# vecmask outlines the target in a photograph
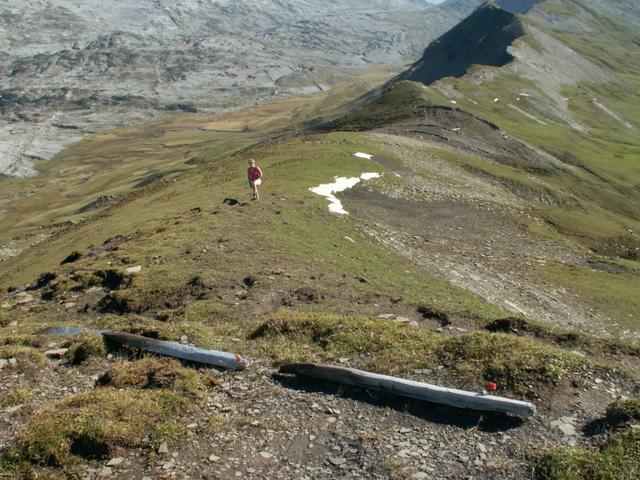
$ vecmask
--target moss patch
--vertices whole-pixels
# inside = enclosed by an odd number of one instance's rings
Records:
[[[101,459],[109,456],[119,448],[155,448],[158,441],[175,441],[180,434],[174,430],[167,428],[167,419],[189,411],[191,402],[179,395],[157,390],[138,391],[103,388],[92,392],[79,395],[51,404],[35,414],[19,434],[11,459],[14,464],[24,463],[42,466],[68,467],[83,459]],[[160,431],[172,431],[173,438],[161,438],[155,434]]]
[[[133,362],[123,361],[116,362],[98,381],[99,385],[118,388],[155,389],[164,389],[188,395],[195,396],[211,387],[216,382],[216,378],[192,369],[183,367],[178,360],[152,357],[146,357],[138,361]]]
[[[19,360],[29,361],[41,365],[46,364],[46,359],[40,351],[34,348],[25,346],[15,345],[4,345],[0,347],[0,358],[6,359],[15,358]]]
[[[540,460],[536,469],[538,478],[542,480],[634,480],[640,477],[640,429],[630,428],[621,432],[617,432],[611,435],[594,451],[580,448],[560,449],[549,452]]]
[[[640,422],[640,399],[629,399],[616,402],[608,407],[606,415],[606,420],[608,424],[615,427],[628,422],[635,421]]]
[[[102,336],[90,335],[81,335],[75,339],[68,352],[67,353],[67,357],[75,365],[81,364],[92,358],[98,358],[105,357],[107,353],[107,349]]]
[[[0,399],[0,409],[14,406],[23,404],[30,400],[33,394],[33,393],[30,389],[22,387],[16,387],[11,389],[3,395]]]

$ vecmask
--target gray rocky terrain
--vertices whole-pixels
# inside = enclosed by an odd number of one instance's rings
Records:
[[[51,1],[1,0],[0,9],[0,173],[19,176],[34,174],[34,161],[48,159],[86,133],[147,120],[167,111],[217,111],[246,105],[274,95],[308,93],[320,90],[374,64],[391,64],[417,57],[427,41],[446,30],[467,12],[453,8],[431,6],[419,0],[365,2],[360,0],[317,2],[302,0],[275,1],[255,0],[184,0],[176,2],[149,0],[136,2],[112,1],[107,8],[95,0],[57,0]]]

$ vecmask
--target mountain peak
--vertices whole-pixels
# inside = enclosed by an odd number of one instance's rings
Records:
[[[462,22],[430,44],[426,49],[421,59],[397,79],[418,81],[425,84],[429,84],[446,77],[462,77],[472,65],[476,64],[496,66],[502,66],[514,60],[507,49],[516,39],[524,35],[524,27],[520,20],[512,13],[503,9],[493,1],[487,1]]]

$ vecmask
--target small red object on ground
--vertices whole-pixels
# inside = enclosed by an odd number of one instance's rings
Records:
[[[493,382],[489,382],[487,386],[487,391],[490,392],[495,392],[497,389],[497,384]]]

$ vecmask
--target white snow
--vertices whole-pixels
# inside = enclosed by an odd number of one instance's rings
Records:
[[[380,174],[376,172],[372,172],[368,173],[363,173],[360,178],[363,180],[368,180],[381,177],[380,176]]]
[[[450,103],[455,104],[457,104],[457,101],[453,100],[450,100]]]
[[[493,102],[496,103],[499,101],[499,98],[495,97],[497,98],[494,98]]]
[[[373,158],[373,155],[361,152],[358,152],[354,154],[354,156],[370,160]]]
[[[362,180],[369,180],[374,178],[378,178],[382,175],[376,172],[371,172],[367,173],[363,173],[360,177],[335,177],[335,182],[328,184],[324,184],[308,189],[312,192],[325,197],[329,200],[329,210],[333,213],[342,214],[344,215],[349,213],[343,208],[341,201],[333,194],[335,193],[344,191],[355,186]]]

